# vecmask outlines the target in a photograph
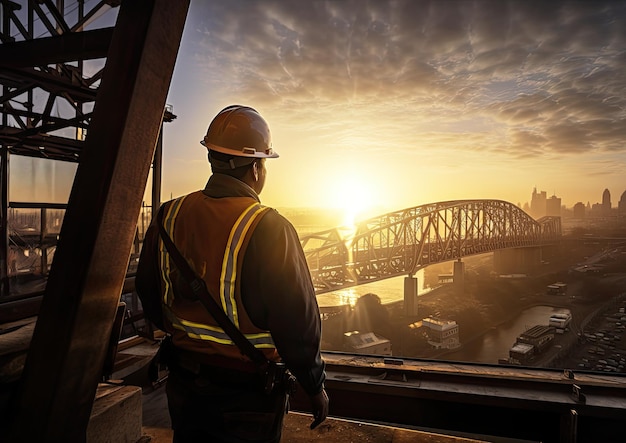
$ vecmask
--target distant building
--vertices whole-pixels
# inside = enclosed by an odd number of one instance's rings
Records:
[[[533,360],[538,355],[542,353],[551,343],[555,335],[555,328],[551,326],[535,325],[518,336],[515,343],[509,350],[509,363],[516,364],[526,364]]]
[[[509,349],[509,359],[505,363],[515,364],[520,365],[529,363],[533,359],[534,355],[534,346],[529,344],[521,343],[516,343]]]
[[[543,352],[554,338],[555,328],[551,326],[540,325],[536,325],[525,331],[517,337],[517,343],[523,343],[533,345],[535,349],[535,353],[539,353]]]
[[[372,332],[366,332],[352,331],[350,332],[344,333],[345,342],[345,346],[348,352],[359,354],[376,355],[392,355],[392,348],[390,340],[379,336]]]
[[[545,216],[556,216],[561,217],[561,198],[558,198],[555,194],[546,200],[546,211]]]
[[[460,346],[459,333],[459,326],[455,321],[445,320],[441,320],[430,317],[422,320],[422,325],[427,328],[428,340],[429,344],[437,348],[453,349]]]
[[[530,208],[530,215],[536,219],[537,219],[546,215],[546,207],[547,195],[545,191],[538,192],[535,186],[532,194]]]
[[[574,205],[573,210],[573,217],[578,219],[582,219],[585,218],[586,207],[585,206],[582,202],[578,202]]]
[[[620,199],[618,203],[618,215],[621,217],[626,217],[626,192],[625,190],[622,194]]]
[[[590,213],[592,217],[596,218],[600,218],[604,216],[604,206],[600,203],[595,203],[591,206],[591,210]]]
[[[612,204],[611,206],[611,200],[610,193],[608,189],[603,190],[602,201],[602,216],[606,217],[606,216],[610,216]]]

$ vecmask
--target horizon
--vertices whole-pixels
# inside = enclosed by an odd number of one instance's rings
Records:
[[[74,175],[77,164],[29,157],[14,156],[9,178],[10,182],[10,193],[9,200],[13,202],[66,203],[70,193]],[[605,190],[609,190],[612,207],[616,207],[622,196],[626,195],[626,182],[619,190],[601,186],[596,190],[587,192],[588,197],[595,194],[597,198],[584,199],[570,193],[566,197],[557,192],[551,192],[539,186],[529,186],[527,196],[521,199],[503,198],[488,195],[451,198],[429,201],[417,201],[413,204],[391,207],[380,202],[369,205],[369,209],[382,208],[388,212],[442,201],[457,200],[504,200],[522,208],[530,204],[533,190],[546,193],[546,198],[549,199],[554,196],[561,199],[561,207],[571,208],[579,202],[591,206],[602,202],[602,196]],[[277,208],[290,209],[320,209],[339,210],[343,209],[341,205],[327,205],[319,204],[297,204],[271,205]],[[162,202],[184,194],[166,193],[162,190]],[[150,191],[150,180],[148,180],[144,201],[149,203]],[[32,186],[25,187],[19,181],[28,176]],[[201,181],[201,185],[186,192],[204,188],[205,181]],[[261,201],[265,204],[266,190],[260,194]],[[275,180],[280,181],[280,177],[268,177],[268,180]]]

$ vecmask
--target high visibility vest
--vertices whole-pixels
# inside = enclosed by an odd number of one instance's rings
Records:
[[[198,276],[204,280],[211,296],[216,300],[230,319],[254,346],[259,349],[271,360],[279,360],[271,334],[256,327],[250,319],[242,302],[240,281],[243,258],[250,238],[256,226],[268,209],[249,197],[211,198],[198,191],[165,204],[163,225],[179,251],[187,260]],[[216,354],[238,360],[249,361],[217,323],[202,304],[185,296],[190,290],[174,264],[161,239],[159,239],[159,257],[162,285],[162,306],[166,328],[172,336],[174,345],[182,349],[209,355]]]

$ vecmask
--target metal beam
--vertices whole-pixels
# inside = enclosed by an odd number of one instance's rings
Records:
[[[10,410],[14,412],[9,442],[84,442],[93,400],[101,373],[115,313],[124,281],[128,260],[147,178],[165,106],[165,102],[190,1],[150,0],[131,0],[122,2],[97,99],[90,131],[77,171],[59,241],[15,403]]]
[[[510,367],[506,366],[365,356],[327,352],[322,356],[326,362],[327,378],[325,383],[330,399],[330,416],[411,428],[436,430],[463,435],[485,436],[487,441],[514,439],[552,443],[602,441],[622,441],[626,411],[626,387],[623,376],[606,374],[572,373],[569,377],[562,370]],[[296,411],[310,411],[310,402],[306,395],[300,390],[290,400],[290,407]],[[578,418],[575,428],[571,427],[571,411],[575,411]],[[572,438],[576,433],[580,440]]]
[[[6,297],[9,293],[8,262],[8,250],[9,246],[8,237],[8,215],[9,193],[9,155],[7,146],[0,144],[0,297]]]
[[[6,127],[0,127],[0,142],[8,147],[10,153],[17,155],[66,161],[77,162],[84,146],[85,142],[78,140],[46,134],[33,135],[26,138],[19,138],[21,132],[18,128]]]
[[[28,40],[11,43],[6,43],[0,46],[0,66],[18,68],[32,67],[83,60],[106,58],[113,32],[113,28],[103,28],[94,30],[71,33],[58,36]]]
[[[17,87],[18,85],[22,86],[26,86],[35,84],[39,87],[51,93],[58,95],[66,93],[71,96],[73,101],[82,101],[86,102],[93,101],[97,95],[97,90],[75,84],[69,76],[61,76],[56,71],[50,70],[36,70],[32,68],[16,68],[4,66],[0,72],[0,80],[10,82]]]
[[[151,217],[154,218],[161,203],[161,190],[162,168],[162,156],[163,148],[162,150],[163,134],[163,123],[161,129],[155,151],[152,166],[152,178],[151,201]]]

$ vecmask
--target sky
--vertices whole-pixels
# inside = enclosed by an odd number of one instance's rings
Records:
[[[202,187],[210,173],[204,148],[199,143],[214,115],[230,103],[255,107],[270,125],[279,159],[267,161],[268,181],[261,197],[264,204],[280,207],[340,207],[353,204],[393,209],[452,199],[494,198],[522,204],[529,201],[533,188],[559,196],[568,207],[579,201],[598,203],[605,188],[610,190],[614,206],[626,187],[626,2],[440,1],[245,1],[213,2],[192,0],[168,100],[178,118],[164,129],[165,150],[164,195],[179,195]]]
[[[192,0],[167,101],[178,118],[164,127],[163,200],[203,188],[210,173],[205,148],[199,144],[212,118],[225,106],[239,104],[255,107],[271,126],[274,148],[281,156],[267,161],[268,179],[260,199],[268,206],[341,208],[362,212],[392,210],[452,199],[501,199],[520,205],[530,201],[533,188],[562,198],[563,205],[600,202],[605,187],[610,190],[614,207],[626,187],[626,1],[565,2],[561,1],[336,1],[250,0],[208,1]]]

